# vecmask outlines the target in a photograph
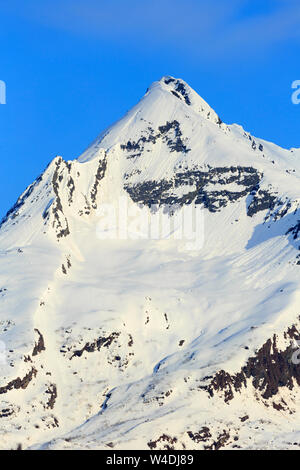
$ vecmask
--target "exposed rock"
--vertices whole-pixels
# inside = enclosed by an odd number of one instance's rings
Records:
[[[45,350],[45,348],[44,339],[42,335],[38,329],[33,330],[39,335],[38,342],[36,343],[35,344],[32,354],[32,356],[36,356],[37,355],[43,351]]]
[[[187,433],[191,440],[192,440],[197,443],[204,442],[205,442],[211,439],[212,436],[208,427],[202,427],[199,432],[192,433],[194,432],[188,431]]]
[[[261,211],[268,210],[273,210],[275,206],[277,198],[277,197],[273,195],[266,190],[263,190],[259,189],[257,193],[254,196],[249,206],[248,205],[247,216],[252,217],[257,213]]]
[[[232,203],[249,194],[253,191],[257,189],[262,176],[257,170],[251,167],[216,167],[211,168],[207,171],[201,170],[187,170],[183,172],[177,172],[172,180],[163,179],[159,181],[146,181],[135,185],[125,184],[125,188],[134,202],[138,202],[148,206],[155,205],[172,205],[176,204],[181,205],[194,203],[201,204],[211,212],[215,212],[220,211],[222,207],[226,207],[228,203]],[[192,190],[187,190],[186,194],[179,197],[174,195],[174,190],[180,187],[192,187],[196,188]],[[233,182],[242,188],[240,191],[230,191],[225,187]],[[215,185],[222,185],[224,189],[213,190]]]
[[[35,181],[35,182],[30,185],[23,194],[17,201],[14,205],[6,214],[0,223],[0,227],[5,224],[8,220],[12,220],[18,217],[19,213],[19,211],[29,197],[37,186],[39,185],[42,180],[42,175],[40,175]]]
[[[101,180],[104,178],[107,166],[107,162],[105,157],[104,159],[100,160],[99,159],[99,163],[97,171],[95,177],[95,181],[93,187],[91,191],[91,202],[93,209],[97,209],[96,199],[99,185]]]
[[[147,442],[149,443],[147,444],[150,449],[156,449],[158,445],[158,444],[162,444],[162,448],[168,450],[174,450],[174,446],[178,441],[179,440],[175,437],[172,437],[166,434],[162,434],[158,439],[151,441]]]
[[[158,127],[158,131],[156,132],[149,126],[147,130],[148,131],[147,135],[143,135],[136,141],[129,141],[125,144],[121,144],[121,149],[126,150],[130,154],[128,158],[132,158],[141,156],[145,148],[145,144],[149,144],[150,143],[155,144],[159,138],[168,146],[171,152],[188,153],[190,150],[185,145],[182,133],[179,122],[176,119],[171,122],[167,121],[165,125]]]
[[[205,450],[218,450],[225,446],[227,442],[230,438],[230,435],[228,431],[224,430],[223,431],[211,445],[204,446]]]
[[[11,390],[16,389],[26,389],[29,384],[32,380],[37,375],[37,371],[33,366],[32,368],[22,379],[18,377],[18,378],[13,380],[3,387],[0,387],[0,394],[2,394],[6,393]]]
[[[83,348],[79,350],[75,350],[70,358],[70,360],[74,357],[81,357],[82,355],[85,351],[89,353],[96,351],[100,351],[101,348],[104,347],[108,348],[112,343],[120,334],[121,333],[113,332],[107,337],[101,337],[91,343],[86,343],[84,347]]]
[[[293,236],[294,241],[295,240],[298,239],[299,234],[300,230],[300,220],[299,220],[296,225],[295,225],[289,229],[286,233],[286,235],[290,234],[290,232]]]
[[[247,387],[248,380],[250,380],[254,388],[260,392],[263,399],[267,400],[277,394],[280,388],[285,387],[292,391],[296,383],[300,387],[300,369],[298,365],[293,363],[291,359],[294,349],[292,345],[288,346],[284,351],[278,351],[277,344],[276,335],[271,338],[259,349],[254,357],[249,358],[245,366],[237,374],[232,375],[222,370],[216,373],[209,385],[200,387],[208,391],[211,397],[217,392],[222,392],[224,396],[224,401],[228,402],[234,398],[234,392],[240,392],[243,387]],[[291,338],[300,339],[297,329],[293,326],[284,334],[290,336]]]
[[[57,388],[55,384],[50,384],[47,390],[46,389],[46,393],[50,395],[49,399],[45,407],[48,409],[52,409],[54,408],[57,396]]]
[[[63,175],[59,175],[60,166],[63,161],[64,160],[60,159],[56,163],[56,168],[53,175],[52,180],[52,184],[55,195],[55,200],[52,205],[52,214],[54,215],[53,228],[55,228],[57,237],[59,239],[68,236],[70,233],[69,229],[68,222],[64,214],[60,196],[59,187],[59,182]]]

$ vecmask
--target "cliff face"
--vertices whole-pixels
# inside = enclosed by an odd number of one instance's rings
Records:
[[[299,211],[298,182],[300,166],[295,151],[289,151],[253,137],[237,125],[226,125],[205,101],[181,80],[165,77],[152,85],[140,102],[119,121],[101,134],[77,160],[67,162],[58,156],[23,194],[0,223],[0,338],[4,347],[0,385],[0,438],[2,448],[99,448],[202,449],[288,447],[298,443],[298,423],[299,365],[294,361],[299,337]]]

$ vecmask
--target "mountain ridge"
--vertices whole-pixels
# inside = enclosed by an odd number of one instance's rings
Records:
[[[232,448],[287,447],[292,432],[298,436],[296,403],[300,379],[297,366],[290,363],[299,338],[299,211],[297,150],[286,150],[252,136],[237,125],[228,125],[182,80],[166,76],[151,86],[139,103],[121,119],[101,134],[78,159],[67,162],[57,156],[36,181],[26,189],[0,224],[0,333],[8,353],[0,384],[2,446],[30,448],[176,448]],[[201,232],[191,232],[201,243],[192,250],[187,249],[187,240],[174,236],[147,238],[144,231],[132,231],[121,240],[113,233],[124,220],[116,219],[108,231],[100,222],[105,209],[121,210],[126,206],[128,220],[136,224],[138,208],[150,224],[162,215],[184,233],[185,210],[203,214]],[[282,435],[274,430],[281,425]]]

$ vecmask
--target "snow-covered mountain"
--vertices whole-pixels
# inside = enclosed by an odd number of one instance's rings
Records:
[[[157,449],[288,448],[300,445],[299,406],[300,367],[297,363],[300,287],[300,216],[299,199],[300,149],[287,150],[252,136],[237,125],[226,125],[202,98],[183,81],[172,77],[165,77],[153,83],[139,103],[118,122],[103,132],[78,159],[68,162],[57,156],[24,193],[2,221],[0,231],[0,338],[2,342],[0,392],[0,442],[2,448],[65,449]],[[120,237],[125,205],[129,214],[142,213],[152,227],[161,213],[176,228],[166,236],[151,237],[134,230]],[[184,220],[181,216],[188,207],[201,216],[201,243],[187,250],[187,241],[174,234],[183,228]],[[103,226],[103,211],[113,208],[121,214],[108,229]]]

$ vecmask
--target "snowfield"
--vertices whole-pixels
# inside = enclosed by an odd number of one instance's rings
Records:
[[[296,362],[300,325],[300,226],[299,191],[300,149],[287,150],[252,136],[237,125],[226,125],[201,97],[183,81],[168,76],[151,85],[140,102],[119,121],[103,132],[79,158],[68,162],[57,156],[42,174],[20,197],[0,226],[0,339],[5,346],[5,361],[1,361],[0,398],[0,445],[2,449],[129,449],[294,449],[300,446],[299,405],[300,366]],[[189,207],[201,215],[201,230],[195,234],[194,245],[179,236],[147,237],[143,227],[131,225],[130,236],[121,237],[124,211],[119,202],[125,203],[130,215],[142,211],[148,222],[155,226],[155,217],[163,213],[177,234],[183,229],[184,218],[180,218]],[[100,224],[104,209],[113,208],[121,214],[108,231]]]

